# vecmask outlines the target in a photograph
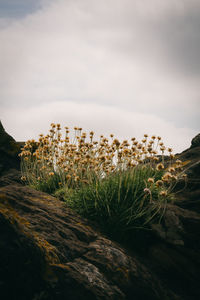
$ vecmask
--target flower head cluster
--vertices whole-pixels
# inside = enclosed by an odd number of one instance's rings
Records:
[[[89,184],[97,178],[102,178],[115,172],[129,169],[138,168],[138,166],[149,166],[158,171],[162,171],[166,168],[161,160],[167,148],[164,145],[160,137],[152,136],[150,139],[146,133],[140,142],[133,137],[130,142],[128,140],[120,141],[111,133],[109,139],[102,135],[96,141],[94,132],[92,131],[88,134],[78,127],[74,127],[74,134],[71,138],[69,128],[65,126],[65,134],[63,139],[60,124],[56,124],[52,123],[48,135],[40,134],[38,141],[32,140],[27,141],[21,152],[23,177],[34,183],[42,180],[46,180],[50,177],[59,176],[59,185],[69,185],[76,186],[82,183]],[[177,178],[177,171],[181,166],[181,162],[177,160],[176,165],[167,170],[167,173],[163,174],[162,179],[156,181],[155,178],[149,178],[147,181],[148,188],[154,185],[159,188]],[[172,157],[172,149],[168,147],[169,156]],[[161,152],[161,158],[158,156],[160,150]]]

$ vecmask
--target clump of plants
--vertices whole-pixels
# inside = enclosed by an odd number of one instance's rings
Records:
[[[111,134],[108,139],[102,135],[96,140],[93,130],[87,135],[81,128],[75,127],[73,136],[70,136],[69,128],[65,126],[65,135],[62,139],[61,128],[60,124],[52,124],[49,133],[45,136],[41,134],[38,141],[32,140],[27,141],[20,154],[21,158],[22,179],[30,185],[37,189],[54,194],[66,201],[67,205],[74,209],[79,213],[89,219],[96,221],[102,229],[112,235],[123,235],[131,232],[135,230],[147,228],[154,219],[162,216],[164,212],[167,202],[173,200],[173,189],[177,181],[186,177],[182,170],[183,164],[180,160],[176,160],[171,148],[166,148],[160,137],[144,135],[143,139],[139,142],[133,137],[129,142],[128,140],[120,141]]]

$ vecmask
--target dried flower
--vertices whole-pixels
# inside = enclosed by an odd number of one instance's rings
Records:
[[[75,176],[74,181],[75,179],[75,183],[76,182],[80,180],[79,176]]]
[[[154,178],[148,178],[148,180],[147,181],[152,184],[154,183]]]
[[[151,194],[151,190],[148,188],[144,188],[144,190],[143,190],[145,194]]]
[[[166,197],[167,195],[167,191],[165,190],[162,191],[158,194],[163,197]]]
[[[176,177],[178,176],[172,175],[171,178],[172,180],[177,181],[178,178]]]
[[[159,163],[158,165],[157,163],[156,170],[160,171],[160,170],[164,169],[164,165],[161,163]]]
[[[166,182],[167,182],[172,178],[172,174],[168,172],[167,172],[162,176],[162,180]]]
[[[155,161],[159,161],[159,158],[154,156],[153,159]]]
[[[118,139],[114,139],[113,144],[114,144],[118,147],[120,144],[119,140]]]
[[[157,180],[156,182],[156,186],[159,187],[161,187],[163,185],[163,181],[161,180]]]
[[[175,172],[175,168],[174,167],[170,167],[169,166],[168,171],[172,173]]]

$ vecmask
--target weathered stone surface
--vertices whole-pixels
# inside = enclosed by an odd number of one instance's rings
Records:
[[[1,291],[5,292],[6,299],[35,299],[36,295],[46,295],[38,299],[61,299],[65,298],[74,299],[134,299],[159,299],[164,297],[165,291],[161,289],[159,281],[139,260],[134,257],[129,256],[125,250],[93,230],[86,221],[64,206],[62,202],[46,194],[15,183],[0,187],[0,223],[1,236],[0,259],[1,271],[0,275]],[[11,284],[12,290],[8,289]]]

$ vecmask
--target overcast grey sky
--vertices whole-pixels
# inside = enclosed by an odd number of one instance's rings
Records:
[[[78,126],[104,134],[113,133],[122,139],[134,136],[141,138],[144,133],[161,135],[166,143],[177,151],[181,151],[188,147],[192,138],[200,131],[199,111],[200,61],[200,1],[195,0],[55,0],[0,0],[0,85],[1,119],[7,131],[18,140],[25,140],[36,136],[41,132],[46,133],[51,122],[59,122],[63,125]]]

